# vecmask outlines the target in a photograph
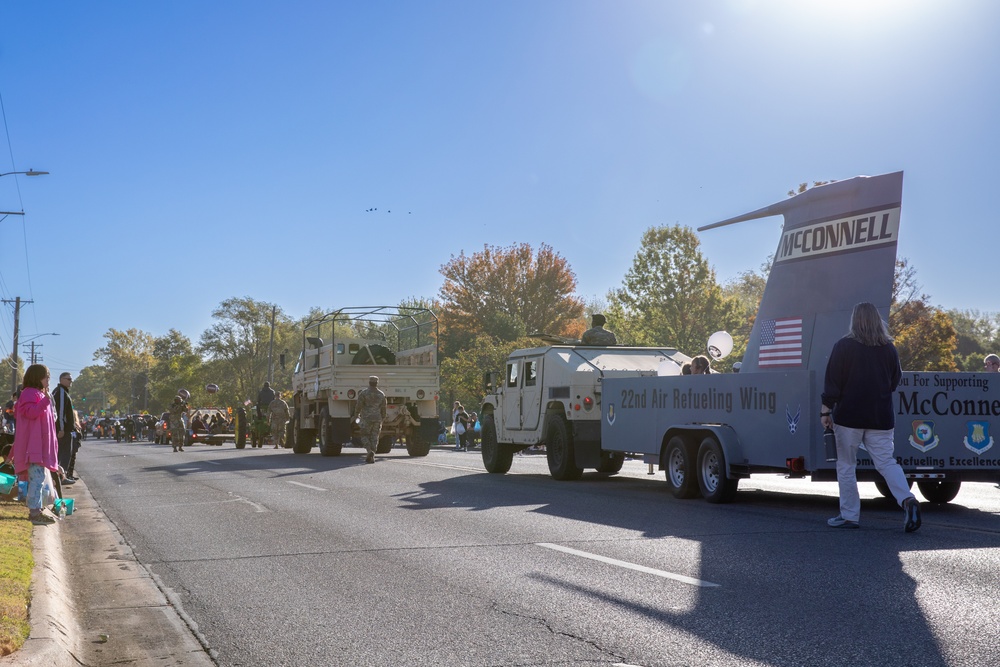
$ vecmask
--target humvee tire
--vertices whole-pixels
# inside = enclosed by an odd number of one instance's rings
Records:
[[[575,480],[581,478],[583,470],[576,465],[573,446],[566,423],[561,416],[554,415],[548,419],[545,440],[547,461],[551,476],[555,479],[563,481]]]
[[[482,417],[481,430],[481,450],[484,466],[489,473],[504,474],[511,469],[513,458],[513,450],[510,446],[498,444],[494,417],[491,413]]]
[[[406,448],[407,452],[410,457],[422,457],[428,455],[432,444],[429,441],[423,440],[416,435],[406,435]]]
[[[385,454],[390,453],[393,445],[393,438],[390,436],[381,436],[378,441],[376,448],[376,453],[381,454]]]
[[[619,472],[623,466],[625,458],[624,453],[616,452],[602,452],[600,465],[596,469],[598,472],[612,474]]]

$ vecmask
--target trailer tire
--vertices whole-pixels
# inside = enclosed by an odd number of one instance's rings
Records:
[[[738,479],[728,479],[727,474],[727,468],[724,452],[719,442],[713,437],[709,436],[702,441],[698,453],[697,479],[702,496],[710,503],[730,503],[735,499],[738,488]]]
[[[895,499],[886,481],[880,474],[876,474],[876,478],[874,479],[874,483],[878,491],[884,498],[895,502]],[[907,479],[908,488],[912,488],[913,480]]]
[[[378,441],[376,447],[376,453],[381,454],[386,454],[391,452],[393,445],[394,439],[390,436],[381,436]]]
[[[483,417],[481,427],[481,453],[484,466],[489,473],[498,474],[505,474],[511,469],[513,458],[513,449],[509,446],[498,443],[494,416],[490,414]]]
[[[614,474],[619,472],[622,468],[624,463],[625,457],[624,453],[618,452],[601,452],[601,464],[596,468],[597,472],[609,474]]]
[[[583,470],[576,465],[573,445],[565,422],[561,416],[555,414],[548,421],[545,440],[547,461],[551,476],[555,479],[563,481],[578,480],[582,475]]]
[[[697,497],[699,493],[699,488],[695,472],[695,455],[692,447],[682,436],[674,436],[668,442],[664,458],[664,464],[666,480],[673,496],[678,499],[689,499]]]
[[[931,503],[947,503],[953,500],[958,495],[961,485],[961,481],[933,480],[917,480],[917,487],[926,500]]]
[[[325,405],[320,412],[319,443],[319,448],[321,455],[327,457],[340,456],[342,451],[342,443],[333,443],[333,422],[329,415],[329,409]]]

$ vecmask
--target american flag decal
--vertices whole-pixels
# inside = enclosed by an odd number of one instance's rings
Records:
[[[760,344],[758,358],[758,367],[802,366],[802,317],[770,320],[764,320],[761,327]]]

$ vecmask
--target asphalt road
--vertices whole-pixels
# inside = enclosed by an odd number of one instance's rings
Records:
[[[743,482],[736,504],[722,505],[672,499],[660,472],[650,477],[645,466],[629,460],[620,476],[587,473],[580,482],[557,482],[549,478],[544,456],[518,456],[509,475],[487,475],[478,454],[434,449],[427,458],[410,459],[401,448],[364,466],[360,449],[346,449],[342,457],[300,456],[284,450],[194,446],[179,454],[164,446],[87,440],[76,464],[94,497],[136,553],[182,605],[220,665],[638,665],[937,666],[996,665],[1000,631],[1000,489],[988,484],[968,484],[950,506],[925,505],[923,528],[913,535],[902,532],[902,513],[863,483],[862,530],[830,530],[824,521],[837,513],[836,485],[764,476]]]

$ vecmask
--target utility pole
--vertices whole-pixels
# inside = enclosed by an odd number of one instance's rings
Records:
[[[274,338],[275,320],[276,306],[272,306],[272,312],[268,362],[268,381],[269,383],[273,382],[273,350]]]
[[[14,314],[13,341],[12,356],[11,362],[12,370],[12,380],[11,391],[12,395],[16,391],[18,382],[18,353],[19,319],[20,307],[22,303],[34,303],[30,300],[22,302],[21,297],[16,297],[15,300],[3,299],[3,303],[7,304],[14,303],[15,307]]]

